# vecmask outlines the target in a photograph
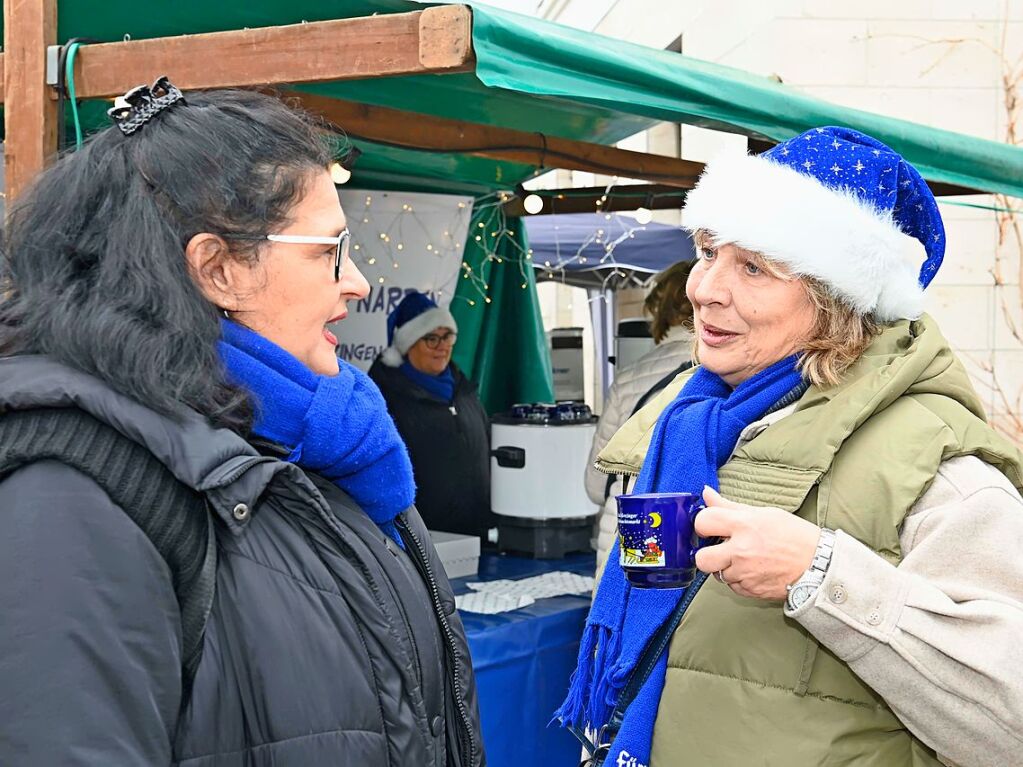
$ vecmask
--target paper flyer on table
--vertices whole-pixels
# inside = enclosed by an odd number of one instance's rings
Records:
[[[557,571],[533,577],[516,580],[501,580],[467,583],[472,593],[456,596],[456,605],[458,609],[473,613],[492,614],[511,611],[533,604],[536,600],[565,595],[592,593],[595,578],[564,571]]]

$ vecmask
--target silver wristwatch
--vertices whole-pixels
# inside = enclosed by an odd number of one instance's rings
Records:
[[[788,611],[795,611],[813,596],[823,581],[830,563],[835,543],[835,534],[833,530],[822,527],[814,556],[810,566],[795,583],[786,587],[787,592],[786,607]]]

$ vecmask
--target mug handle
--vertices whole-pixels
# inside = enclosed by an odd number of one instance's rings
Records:
[[[717,536],[703,537],[696,534],[697,539],[697,543],[693,550],[695,552],[703,548],[720,543],[722,539]],[[707,507],[701,498],[695,506],[689,511],[690,519],[695,535],[695,523],[697,515]]]

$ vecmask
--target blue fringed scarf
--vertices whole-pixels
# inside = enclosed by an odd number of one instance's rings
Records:
[[[438,399],[447,404],[452,403],[454,396],[455,382],[450,363],[440,375],[431,375],[418,370],[405,359],[399,369],[409,380],[419,386]]]
[[[740,384],[734,391],[715,374],[700,367],[659,418],[633,492],[701,492],[706,484],[718,490],[717,469],[728,460],[743,429],[756,420],[801,383],[795,355],[777,363]],[[608,721],[619,696],[652,636],[676,609],[686,590],[635,589],[629,586],[620,567],[617,541],[613,548],[589,614],[568,696],[555,715],[563,724],[599,730]],[[605,763],[612,766],[623,752],[625,761],[635,757],[637,764],[648,765],[654,723],[665,679],[668,651],[664,652],[628,709]]]
[[[257,412],[253,433],[291,450],[287,460],[327,478],[349,494],[376,524],[401,545],[401,541],[393,519],[414,503],[415,487],[410,459],[377,386],[362,371],[341,360],[338,376],[317,375],[291,354],[260,335],[233,322],[222,319],[222,337],[218,350],[232,380],[254,394]]]

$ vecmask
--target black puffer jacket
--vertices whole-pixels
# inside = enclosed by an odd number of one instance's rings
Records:
[[[178,424],[116,393],[97,380],[40,357],[0,359],[0,411],[75,406],[147,447],[179,480],[204,493],[215,516],[219,554],[215,595],[191,698],[181,712],[181,619],[167,566],[149,540],[90,478],[58,462],[40,461],[17,470],[0,482],[0,764],[7,766],[59,764],[237,766],[477,767],[483,763],[474,683],[466,641],[449,586],[421,519],[413,508],[398,520],[410,553],[403,553],[347,496],[330,483],[258,451],[231,432],[211,429],[198,415]],[[252,510],[240,522],[233,512],[240,503]]]
[[[455,382],[454,400],[451,404],[442,401],[413,382],[397,368],[386,366],[378,356],[368,374],[379,387],[399,431],[409,450],[417,485],[416,506],[430,529],[485,537],[487,528],[491,526],[489,420],[476,392],[476,387],[455,365],[451,365]]]

